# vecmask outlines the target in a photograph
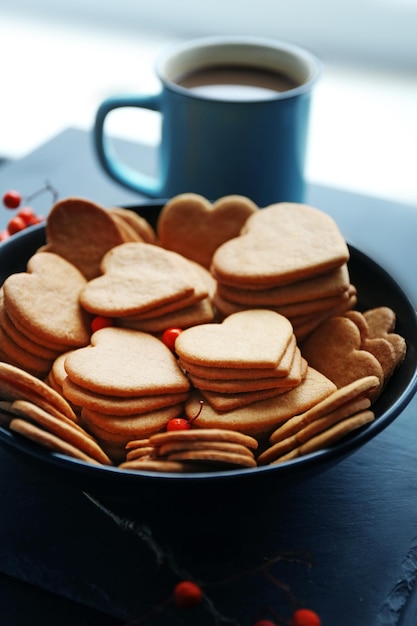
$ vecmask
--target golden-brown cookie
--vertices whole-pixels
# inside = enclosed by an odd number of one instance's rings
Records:
[[[42,379],[48,372],[50,368],[52,360],[43,358],[33,354],[23,348],[12,339],[4,330],[0,325],[0,344],[2,350],[3,360],[18,367],[25,369],[28,372]]]
[[[349,434],[353,431],[372,422],[375,418],[374,413],[370,410],[365,410],[357,413],[331,426],[305,442],[279,457],[274,459],[270,464],[277,464],[324,449],[333,445]]]
[[[23,400],[15,400],[11,406],[10,411],[22,420],[26,421],[65,441],[90,457],[94,458],[98,462],[106,465],[110,465],[111,461],[98,444],[86,431],[77,424],[70,420],[56,417],[33,403]]]
[[[190,327],[202,324],[210,323],[214,320],[215,312],[210,299],[207,298],[194,304],[163,315],[154,315],[148,319],[135,319],[130,316],[118,318],[117,325],[121,327],[134,329],[155,334],[159,334],[170,328],[177,328],[186,329]]]
[[[219,296],[228,301],[246,305],[255,308],[259,306],[269,306],[273,307],[339,296],[349,288],[350,280],[347,265],[343,264],[342,266],[313,278],[294,282],[284,285],[262,289],[258,285],[232,286],[219,283],[218,288]]]
[[[19,329],[24,329],[27,336],[32,337],[34,341],[46,345],[74,347],[88,344],[90,334],[89,317],[82,309],[79,302],[79,296],[81,289],[85,286],[86,281],[77,268],[61,257],[55,254],[47,252],[38,252],[29,259],[27,266],[27,271],[10,275],[3,284],[4,303],[8,316]]]
[[[340,410],[343,417],[347,417],[351,415],[351,409],[352,403],[360,402],[361,410],[369,407],[371,403],[369,397],[372,393],[374,389],[378,388],[380,383],[378,378],[374,376],[368,376],[357,380],[343,387],[336,390],[324,399],[306,411],[300,414],[295,416],[280,426],[272,433],[269,439],[271,443],[276,443],[290,436],[295,434],[302,428],[321,418]]]
[[[385,339],[391,343],[395,353],[396,368],[404,359],[407,351],[406,341],[402,336],[395,332],[396,320],[396,313],[389,307],[382,306],[371,309],[364,312],[364,316],[366,320],[368,328],[368,334],[369,338],[376,338],[380,337]]]
[[[112,415],[100,413],[83,407],[81,414],[83,424],[88,432],[92,433],[109,457],[116,463],[120,463],[125,459],[126,451],[126,445],[129,441],[141,438],[146,438],[165,429],[168,422],[183,413],[183,403],[181,403],[140,414],[132,415]]]
[[[94,464],[100,464],[97,460],[62,438],[55,435],[26,420],[19,418],[15,418],[11,420],[9,427],[12,430],[40,445],[49,449],[86,462]]]
[[[149,243],[156,243],[156,233],[148,221],[144,218],[136,213],[134,210],[120,207],[114,207],[109,210],[112,216],[116,215],[123,219],[135,231],[142,241]]]
[[[112,415],[116,414],[120,416],[137,415],[165,407],[179,404],[185,401],[188,395],[188,391],[176,393],[165,393],[149,395],[122,396],[101,394],[75,384],[68,376],[63,380],[62,389],[63,396],[74,405],[86,408],[104,414]]]
[[[180,358],[184,358],[187,362],[218,367],[248,368],[274,368],[283,356],[292,338],[293,330],[289,321],[285,318],[274,312],[266,310],[248,310],[226,318],[222,324],[206,324],[187,329],[178,338],[176,342],[176,351]]]
[[[240,444],[254,450],[258,448],[258,443],[256,439],[243,433],[219,427],[208,429],[191,429],[187,430],[171,431],[157,434],[150,437],[150,444],[156,446],[160,446],[174,442],[197,442],[206,441],[204,442],[219,441]]]
[[[46,224],[46,235],[47,243],[45,247],[46,251],[53,252],[62,257],[78,268],[83,275],[89,280],[100,275],[100,264],[105,253],[113,247],[130,240],[124,231],[112,216],[111,212],[99,205],[87,199],[75,197],[70,197],[59,201],[53,206],[48,216]]]
[[[275,377],[282,378],[289,375],[295,359],[297,344],[295,336],[292,336],[285,352],[281,359],[274,368],[264,368],[220,367],[200,365],[181,357],[181,365],[186,372],[202,378],[209,379],[235,380],[238,379],[243,380],[247,379],[252,380],[260,378],[268,378]]]
[[[268,436],[282,423],[294,416],[310,408],[332,393],[337,388],[329,379],[315,370],[308,368],[307,374],[300,384],[291,390],[278,396],[262,400],[234,410],[219,411],[215,409],[207,402],[203,402],[202,410],[200,411],[202,397],[200,393],[196,392],[191,393],[185,405],[185,411],[188,418],[192,419],[198,414],[198,418],[193,421],[194,429],[226,428],[247,434],[258,439],[262,439]]]
[[[188,391],[190,384],[170,350],[158,339],[146,333],[120,328],[111,327],[101,329],[92,335],[90,346],[73,351],[65,360],[65,367],[68,377],[82,388],[105,395],[125,397],[143,395],[157,395],[165,393],[182,393]]]
[[[361,338],[360,331],[355,323],[346,317],[336,316],[327,320],[308,336],[301,346],[302,353],[310,365],[329,378],[340,388],[360,378],[372,375],[377,377],[380,381],[380,387],[375,389],[372,395],[374,399],[378,396],[384,383],[384,373],[381,365],[375,356],[361,347]]]
[[[63,415],[75,422],[78,422],[78,418],[69,404],[63,397],[44,382],[36,377],[21,369],[6,363],[0,361],[0,397],[8,401],[23,400],[27,400],[33,403],[47,411],[59,417]]]
[[[251,284],[264,287],[282,285],[322,274],[345,264],[349,258],[349,252],[345,241],[333,219],[322,211],[304,204],[290,203],[278,203],[267,207],[257,212],[247,219],[240,235],[222,244],[214,254],[211,268],[215,277],[222,282],[234,286]]]
[[[34,338],[30,338],[18,330],[11,320],[7,313],[2,294],[0,297],[0,326],[4,331],[19,347],[33,355],[48,360],[55,359],[57,355],[57,351],[38,342]]]
[[[188,463],[188,471],[193,472],[204,470],[213,471],[229,468],[252,468],[257,466],[253,451],[257,449],[258,442],[253,438],[238,432],[221,429],[168,431],[154,435],[142,440],[129,442],[126,447],[128,451],[126,459],[119,467],[134,469],[143,469],[149,467],[148,462],[160,462],[153,468],[163,472],[173,462]]]
[[[247,218],[254,213],[258,211],[258,207],[247,197],[236,195],[222,197],[212,204],[203,196],[193,193],[185,193],[174,197],[168,201],[163,208],[158,219],[157,230],[161,245],[199,263],[203,266],[209,268],[214,251],[224,242],[238,235]]]
[[[80,295],[80,302],[85,309],[93,314],[114,317],[136,316],[154,310],[156,314],[162,314],[204,299],[208,294],[206,287],[192,264],[175,253],[151,244],[132,242],[115,247],[104,256],[101,265],[102,275],[88,282]]]

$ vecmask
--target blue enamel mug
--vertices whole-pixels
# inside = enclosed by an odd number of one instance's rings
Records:
[[[156,70],[161,86],[157,93],[127,95],[106,99],[98,108],[94,125],[94,143],[99,162],[110,177],[130,189],[154,198],[165,198],[186,192],[198,193],[212,200],[231,194],[246,195],[261,207],[279,201],[303,202],[305,191],[305,165],[311,92],[321,73],[321,65],[316,57],[301,47],[284,42],[253,37],[210,37],[182,43],[166,51],[157,61]],[[152,177],[129,166],[112,151],[111,139],[105,133],[106,116],[112,111],[123,107],[136,107],[159,112],[161,116],[161,140],[158,153],[158,172]]]

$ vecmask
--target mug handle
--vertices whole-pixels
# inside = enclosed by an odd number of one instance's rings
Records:
[[[157,179],[135,170],[124,163],[118,158],[115,152],[112,148],[111,142],[105,133],[104,126],[107,115],[114,109],[128,107],[134,107],[147,109],[159,112],[160,106],[161,94],[143,95],[115,97],[107,99],[99,106],[96,115],[93,131],[94,144],[99,161],[108,175],[118,182],[133,190],[152,197],[162,197],[162,183]]]

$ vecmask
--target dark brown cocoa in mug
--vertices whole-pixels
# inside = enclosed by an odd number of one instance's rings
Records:
[[[248,66],[230,65],[218,65],[198,69],[180,76],[173,80],[176,84],[204,97],[222,100],[243,100],[248,101],[261,100],[298,87],[300,83],[287,74],[258,67],[252,68]]]

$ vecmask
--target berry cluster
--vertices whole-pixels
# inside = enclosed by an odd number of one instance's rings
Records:
[[[29,203],[37,196],[46,191],[51,192],[54,203],[57,198],[57,191],[51,186],[49,182],[45,182],[44,187],[29,196],[23,196],[19,191],[13,190],[9,190],[4,193],[2,200],[4,207],[10,210],[18,210],[15,214],[9,221],[6,229],[0,231],[0,242],[5,240],[16,233],[21,231],[30,226],[40,223],[45,219],[41,216],[37,215]]]
[[[188,580],[183,580],[174,587],[173,594],[174,603],[180,608],[189,609],[198,605],[204,600],[204,595],[200,586],[195,582]],[[292,615],[289,626],[321,626],[321,621],[317,613],[310,609],[296,609]],[[274,621],[267,619],[260,619],[255,622],[253,626],[278,626]]]

